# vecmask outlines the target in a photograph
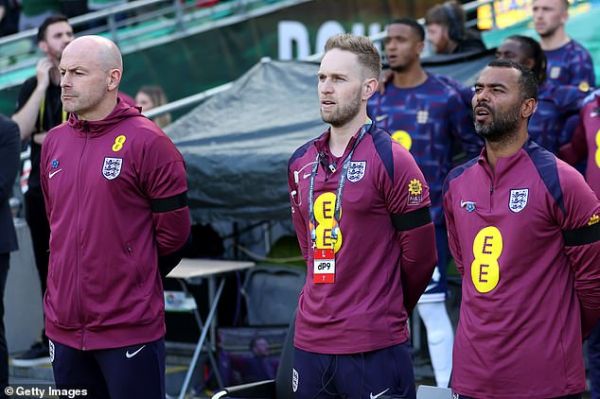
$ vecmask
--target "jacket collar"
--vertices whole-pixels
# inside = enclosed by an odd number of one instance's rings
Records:
[[[74,113],[70,113],[67,124],[80,133],[93,136],[99,136],[107,132],[115,125],[125,119],[138,116],[143,117],[141,113],[141,108],[131,106],[127,104],[118,97],[116,106],[110,114],[102,120],[94,121],[90,121],[80,120]]]

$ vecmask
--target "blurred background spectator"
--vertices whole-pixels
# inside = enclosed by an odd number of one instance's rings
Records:
[[[135,103],[142,108],[142,111],[145,112],[151,109],[168,103],[168,101],[163,89],[157,85],[148,85],[140,87],[135,97]],[[171,115],[168,113],[153,118],[154,122],[160,127],[163,128],[171,123]]]
[[[485,50],[485,46],[480,37],[478,32],[470,29],[465,29],[465,15],[461,5],[455,1],[449,1],[435,6],[428,10],[425,16],[425,21],[427,33],[427,37],[431,44],[436,54],[454,54],[475,51]]]
[[[12,34],[18,32],[20,7],[17,0],[0,0],[0,36],[4,36]]]

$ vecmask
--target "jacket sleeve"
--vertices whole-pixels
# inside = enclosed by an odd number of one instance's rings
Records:
[[[405,307],[408,312],[412,311],[428,284],[430,280],[437,261],[437,254],[435,242],[435,231],[429,211],[430,202],[429,195],[429,189],[421,172],[410,153],[394,141],[392,145],[394,168],[394,182],[389,186],[384,186],[386,203],[394,225],[397,231],[398,241],[402,249],[401,268],[401,275]]]
[[[587,94],[576,86],[559,86],[553,93],[553,97],[557,104],[557,107],[561,114],[564,122],[558,138],[559,145],[564,145],[571,141],[575,128],[579,125],[581,120],[579,112],[581,111],[583,101]]]
[[[17,175],[19,165],[20,141],[18,126],[8,118],[0,117],[0,204],[5,203],[11,196],[14,183]]]
[[[400,233],[400,244],[402,248],[402,282],[404,297],[404,302],[407,312],[411,312],[414,308],[431,279],[433,271],[437,262],[437,254],[435,246],[435,230],[432,222],[426,225],[420,226],[404,232]]]
[[[575,277],[575,291],[580,303],[582,328],[583,337],[587,336],[595,324],[600,318],[600,203],[595,194],[576,170],[564,164],[559,164],[559,177],[563,195],[564,212],[557,212],[558,218],[563,234],[566,254]]]
[[[567,69],[571,71],[570,80],[567,84],[577,86],[586,81],[590,87],[595,87],[595,74],[593,61],[589,52],[585,51],[586,52],[580,52],[579,56],[574,57],[570,57]]]
[[[295,176],[295,172],[292,168],[292,162],[288,166],[288,184],[291,206],[291,212],[292,220],[295,230],[302,255],[308,263],[309,249],[310,242],[308,238],[308,231],[306,222],[302,216],[300,208],[302,205],[302,199],[299,186]]]
[[[451,194],[448,189],[450,183],[446,182],[443,197],[443,206],[446,223],[446,227],[448,235],[448,242],[451,255],[455,262],[457,269],[461,275],[464,275],[464,268],[461,248],[458,239],[452,205]]]
[[[150,143],[144,155],[141,179],[142,188],[149,199],[152,212],[159,258],[170,255],[181,250],[188,241],[191,231],[191,223],[189,209],[187,203],[187,179],[183,158],[169,138],[162,133]]]
[[[572,165],[576,164],[584,159],[587,153],[587,144],[585,135],[585,131],[583,127],[583,120],[581,117],[575,131],[569,143],[563,145],[560,149],[558,155],[561,159],[568,163]]]

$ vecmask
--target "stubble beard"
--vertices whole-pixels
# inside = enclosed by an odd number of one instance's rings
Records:
[[[345,125],[351,121],[359,112],[361,104],[361,95],[359,91],[353,100],[349,103],[344,106],[342,106],[330,114],[328,115],[323,113],[321,109],[321,116],[323,121],[330,124],[332,126],[337,128]]]
[[[491,122],[484,124],[476,122],[474,123],[476,132],[487,141],[493,143],[499,143],[509,141],[517,134],[517,129],[519,125],[519,115],[520,107],[515,107],[499,115],[495,110],[488,109],[491,117]]]
[[[542,39],[549,39],[553,37],[556,33],[558,29],[558,27],[557,27],[550,29],[542,33],[537,32]]]

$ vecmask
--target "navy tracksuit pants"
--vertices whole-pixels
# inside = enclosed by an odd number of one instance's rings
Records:
[[[83,351],[50,341],[50,351],[56,387],[62,390],[86,389],[87,393],[86,399],[165,399],[165,351],[164,338],[153,342],[118,348]]]
[[[411,347],[409,342],[370,352],[345,355],[328,355],[308,352],[295,348],[292,386],[296,399],[330,399],[334,398],[353,399],[371,398],[376,399],[415,399],[415,385],[411,355]]]

